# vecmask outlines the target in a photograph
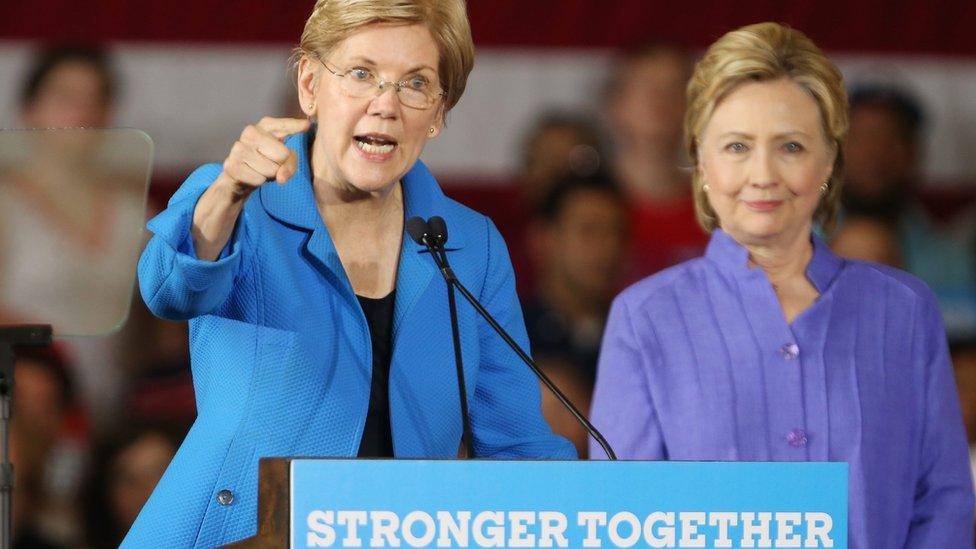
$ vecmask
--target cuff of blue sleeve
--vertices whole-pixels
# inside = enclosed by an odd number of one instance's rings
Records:
[[[190,235],[193,213],[197,202],[205,189],[201,189],[200,192],[171,204],[164,210],[148,222],[147,227],[152,233],[163,240],[174,250],[185,253],[185,241],[192,240]]]
[[[215,261],[200,260],[194,256],[178,252],[175,257],[174,269],[180,272],[187,287],[192,291],[203,291],[215,284],[233,277],[240,259],[240,253],[239,245],[228,246],[222,253],[222,257]]]
[[[226,277],[232,277],[240,260],[240,231],[243,224],[239,218],[227,244],[221,251],[216,261],[200,260],[197,255],[193,243],[191,231],[194,210],[200,197],[207,188],[203,187],[197,192],[170,204],[166,209],[150,220],[146,227],[175,251],[174,268],[181,272],[188,287],[195,291],[203,290]],[[242,212],[241,217],[247,216]]]
[[[178,255],[184,255],[191,259],[199,259],[199,256],[196,252],[192,236],[188,231],[182,241],[175,249]],[[227,243],[217,256],[216,261],[219,261],[228,258],[237,250],[238,234],[238,228],[241,223],[237,223],[232,231],[231,236]],[[241,215],[245,215],[243,212]]]
[[[195,209],[200,198],[219,175],[221,168],[220,164],[207,164],[194,171],[172,197],[166,209],[161,212],[147,223],[147,227],[152,233],[164,241],[175,251],[196,257],[196,253],[192,248],[191,228]],[[237,238],[237,226],[227,247],[222,252],[220,257],[224,257],[228,254],[227,250]]]

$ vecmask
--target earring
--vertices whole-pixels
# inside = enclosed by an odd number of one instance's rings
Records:
[[[435,134],[436,130],[434,127],[430,127],[428,131],[429,135],[433,136]]]
[[[820,186],[820,190],[821,194],[826,194],[829,188],[829,181],[830,180],[826,181]]]
[[[309,111],[315,110],[314,109],[314,102],[310,102],[307,107]]]
[[[710,189],[709,185],[706,183],[705,182],[702,186],[702,190],[707,193]]]

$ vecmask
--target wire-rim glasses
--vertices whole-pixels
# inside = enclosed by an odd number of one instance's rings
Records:
[[[427,109],[434,105],[446,92],[434,89],[434,85],[421,75],[414,75],[404,80],[398,81],[379,80],[374,73],[368,69],[361,67],[355,67],[344,71],[334,70],[322,61],[323,66],[332,74],[340,79],[340,87],[346,95],[356,98],[376,97],[384,92],[391,85],[401,104],[408,107],[422,110]]]

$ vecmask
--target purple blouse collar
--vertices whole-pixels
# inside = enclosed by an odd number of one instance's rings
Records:
[[[747,249],[722,230],[717,228],[712,233],[704,256],[715,263],[721,271],[733,276],[747,275],[754,270],[748,267],[748,253]],[[838,256],[815,234],[810,234],[814,249],[812,258],[806,269],[807,276],[821,294],[825,292],[840,270],[844,260]]]

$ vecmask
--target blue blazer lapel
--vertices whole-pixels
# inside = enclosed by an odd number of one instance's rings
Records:
[[[432,175],[423,163],[419,160],[403,179],[404,209],[405,219],[417,216],[427,219],[432,216],[438,215],[444,218],[449,228],[449,238],[446,247],[448,251],[460,250],[464,245],[464,235],[460,223],[452,223],[454,210]],[[419,299],[427,290],[433,279],[440,276],[426,247],[415,242],[408,236],[404,234],[397,279],[397,292],[394,316],[394,336],[404,320],[414,311]]]
[[[460,221],[457,217],[457,205],[452,203],[444,194],[437,182],[423,162],[418,160],[413,167],[403,178],[405,208],[405,218],[419,216],[426,220],[433,216],[440,216],[445,219],[449,230],[449,238],[446,246],[446,250],[456,250],[465,247],[465,235],[461,228]],[[419,251],[425,251],[424,247],[418,246]]]
[[[308,133],[292,135],[284,143],[296,152],[298,159],[298,172],[282,186],[270,181],[259,189],[260,198],[265,209],[270,216],[293,229],[310,233],[305,243],[305,253],[307,258],[318,266],[336,287],[345,291],[349,296],[353,295],[352,288],[331,238],[317,209],[313,190],[310,164],[307,156],[308,146]]]
[[[354,294],[333,242],[315,205],[310,164],[308,157],[308,132],[289,137],[285,143],[298,155],[298,171],[285,185],[268,182],[258,190],[264,208],[270,216],[291,228],[309,233],[304,247],[309,259],[320,266],[328,278],[351,299]],[[454,216],[454,209],[425,165],[419,160],[403,179],[404,205],[405,218],[419,216],[425,219],[435,215],[443,217],[452,230],[446,247],[449,252],[463,248],[465,238],[460,223]],[[400,256],[397,279],[397,291],[394,316],[394,337],[401,324],[415,308],[419,299],[427,289],[436,273],[436,268],[425,247],[404,236]]]

